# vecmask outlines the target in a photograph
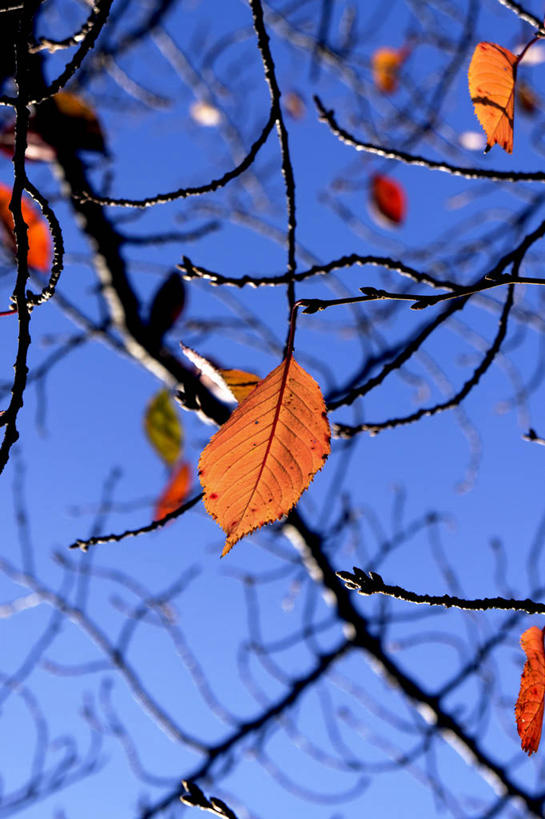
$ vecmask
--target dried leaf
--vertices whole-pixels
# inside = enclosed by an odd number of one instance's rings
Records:
[[[330,450],[330,430],[324,401],[318,384],[291,356],[271,372],[233,412],[230,418],[213,437],[200,456],[199,473],[204,491],[204,502],[208,512],[226,532],[227,539],[221,556],[226,554],[238,540],[258,528],[287,514],[326,460]]]
[[[233,369],[219,369],[219,373],[236,401],[241,402],[250,394],[261,381],[259,377],[252,373],[241,370]]]
[[[382,223],[386,220],[386,226],[399,225],[404,221],[406,212],[406,199],[404,191],[401,185],[396,181],[386,176],[377,174],[373,176],[371,183],[371,203],[374,207],[374,214],[378,221]]]
[[[191,486],[191,469],[189,463],[183,461],[173,473],[171,478],[164,491],[157,502],[154,513],[154,520],[159,520],[180,507],[186,498]]]
[[[78,95],[62,90],[53,97],[57,109],[63,120],[62,125],[66,139],[77,149],[101,153],[106,153],[106,146],[100,123],[94,109]]]
[[[148,439],[159,455],[169,466],[173,465],[181,455],[183,435],[182,427],[173,403],[167,390],[162,389],[155,396],[148,405],[145,416],[145,429]]]
[[[149,312],[148,327],[156,342],[160,344],[166,332],[172,327],[183,311],[186,301],[186,289],[181,275],[177,271],[170,273],[155,292]]]
[[[29,266],[46,273],[50,266],[52,254],[52,247],[51,238],[48,226],[40,211],[35,206],[30,204],[26,197],[22,198],[21,204],[22,216],[28,227],[28,237],[29,249],[27,258]],[[0,220],[4,233],[4,244],[8,246],[12,253],[16,254],[16,246],[13,216],[9,208],[12,192],[8,186],[0,184]]]
[[[538,750],[542,729],[545,698],[545,663],[544,632],[535,625],[522,634],[520,641],[522,647],[526,654],[527,659],[523,669],[519,694],[515,708],[515,713],[522,750],[530,755]]]
[[[511,153],[513,146],[514,100],[516,73],[518,62],[517,56],[507,49],[494,43],[480,42],[476,47],[470,65],[468,75],[470,96],[474,105],[476,115],[487,136],[487,144],[485,153],[498,143],[506,152]]]
[[[398,79],[399,71],[408,54],[407,48],[395,49],[388,47],[383,47],[376,50],[372,55],[371,62],[373,80],[377,89],[383,93],[389,94],[395,92],[398,86]]]
[[[260,380],[257,376],[252,373],[240,370],[223,369],[214,362],[184,344],[180,343],[183,352],[199,371],[202,381],[214,394],[220,400],[226,403],[232,403],[243,400],[247,396]]]

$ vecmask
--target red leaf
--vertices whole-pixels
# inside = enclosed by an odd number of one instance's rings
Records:
[[[531,626],[520,638],[521,645],[526,654],[527,659],[523,669],[519,694],[515,708],[515,713],[522,750],[530,755],[538,750],[541,736],[545,702],[545,652],[543,638],[544,632],[536,626]]]
[[[399,225],[404,221],[406,213],[406,199],[404,190],[399,183],[386,176],[377,174],[372,177],[371,190],[372,204],[379,216],[385,217],[388,225]]]
[[[23,218],[28,227],[28,241],[29,245],[28,258],[28,264],[38,270],[45,272],[49,271],[52,253],[52,246],[50,234],[47,223],[37,208],[29,203],[27,199],[23,198],[21,204]],[[15,255],[16,247],[13,216],[9,208],[12,192],[9,187],[0,183],[0,220],[4,233],[4,242]]]
[[[157,502],[154,513],[154,520],[156,521],[161,519],[181,506],[187,495],[191,486],[191,471],[189,463],[183,461],[173,473],[169,482]]]

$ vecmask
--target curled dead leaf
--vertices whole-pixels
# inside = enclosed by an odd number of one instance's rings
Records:
[[[520,641],[522,647],[526,654],[527,659],[522,672],[520,690],[515,709],[517,728],[521,741],[522,750],[530,755],[538,750],[542,731],[545,700],[545,662],[544,633],[538,626],[533,626],[522,634]]]

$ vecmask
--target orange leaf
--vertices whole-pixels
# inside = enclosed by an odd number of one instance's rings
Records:
[[[536,626],[532,626],[521,635],[520,642],[527,657],[522,673],[520,690],[515,709],[518,733],[521,739],[521,749],[530,755],[538,750],[541,735],[543,721],[545,698],[545,665],[544,632]]]
[[[476,47],[470,65],[468,75],[470,96],[474,105],[476,115],[487,136],[487,144],[485,153],[498,143],[506,152],[511,153],[513,145],[514,97],[516,74],[518,59],[512,52],[494,43],[480,42]]]
[[[181,342],[180,345],[185,355],[194,365],[198,369],[202,382],[222,401],[226,403],[241,402],[261,380],[254,373],[233,369],[224,369],[211,360],[206,358]]]
[[[377,174],[372,177],[371,187],[372,203],[380,216],[385,217],[387,224],[392,224],[396,225],[400,224],[404,221],[406,212],[406,199],[404,191],[400,184],[387,176]]]
[[[219,372],[228,388],[238,402],[242,402],[254,389],[260,383],[261,379],[252,373],[235,369],[221,369],[220,367]]]
[[[376,50],[373,54],[371,60],[373,79],[377,89],[383,93],[394,93],[397,89],[399,71],[408,54],[407,48],[395,49],[387,47],[383,47]]]
[[[154,516],[155,521],[159,520],[177,509],[183,502],[187,496],[191,485],[191,474],[190,465],[186,462],[182,462],[180,466],[174,471],[169,482],[157,502],[155,507]]]
[[[28,258],[29,265],[43,272],[48,272],[52,254],[50,233],[46,222],[37,208],[30,204],[24,197],[21,204],[23,218],[28,227],[28,241],[29,245]],[[9,187],[0,183],[0,222],[4,230],[4,244],[8,245],[11,251],[15,254],[16,247],[13,216],[9,208],[12,192]]]
[[[222,554],[226,555],[236,542],[254,530],[287,514],[325,461],[330,451],[330,431],[324,400],[318,384],[291,356],[271,372],[233,412],[230,418],[213,437],[200,456],[199,473],[204,491],[204,502],[208,512],[226,532],[227,538]]]

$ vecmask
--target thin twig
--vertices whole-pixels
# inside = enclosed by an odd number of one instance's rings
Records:
[[[475,611],[501,610],[506,611],[518,611],[530,614],[545,614],[545,604],[538,603],[528,598],[524,600],[508,599],[502,597],[488,598],[466,599],[448,595],[440,595],[417,594],[396,585],[385,584],[382,578],[378,573],[371,571],[367,573],[355,566],[354,573],[346,571],[340,571],[335,574],[343,581],[347,589],[355,591],[364,596],[370,596],[376,593],[413,603]]]

